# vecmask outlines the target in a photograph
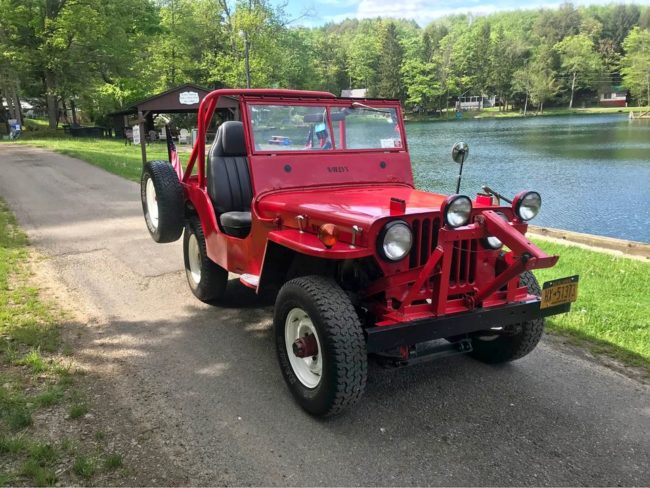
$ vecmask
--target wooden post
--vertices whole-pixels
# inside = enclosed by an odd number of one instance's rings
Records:
[[[138,122],[140,133],[140,143],[141,147],[142,161],[143,165],[147,162],[146,148],[146,143],[144,125],[144,121],[145,121],[143,113],[141,110],[138,110]]]

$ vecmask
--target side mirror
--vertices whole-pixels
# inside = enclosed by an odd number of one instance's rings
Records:
[[[469,155],[469,147],[467,143],[463,142],[457,142],[452,149],[452,157],[453,161],[457,163],[462,165],[462,164]]]
[[[465,160],[469,154],[469,147],[467,143],[463,142],[457,142],[452,149],[452,159],[460,165],[459,172],[457,177],[456,194],[459,194],[460,190],[460,186],[462,177],[463,165]]]

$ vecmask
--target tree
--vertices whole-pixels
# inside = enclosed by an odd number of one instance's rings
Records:
[[[392,22],[388,22],[383,27],[380,39],[380,49],[381,55],[378,62],[376,94],[380,97],[398,99],[403,99],[404,95],[400,69],[401,69],[403,54],[403,49],[398,40],[396,25]]]
[[[624,40],[632,28],[638,23],[640,16],[640,10],[638,6],[633,4],[629,5],[619,4],[605,11],[603,17],[603,34],[605,38],[611,39],[619,51]]]
[[[525,96],[523,111],[523,115],[526,116],[527,114],[528,102],[531,96],[531,92],[534,86],[534,78],[529,67],[524,67],[514,72],[513,77],[513,84],[512,82],[513,93],[523,93]]]
[[[350,88],[367,88],[371,93],[376,91],[376,77],[380,54],[380,42],[378,36],[377,21],[362,21],[353,36],[346,43],[346,66],[350,81]]]
[[[490,66],[488,60],[490,54],[491,28],[487,19],[483,18],[476,21],[469,27],[460,32],[453,47],[453,72],[459,80],[465,92],[471,91],[476,95],[481,95],[489,88]]]
[[[3,22],[3,31],[8,32],[9,41],[4,43],[4,52],[22,67],[22,76],[28,80],[24,85],[34,87],[40,84],[39,94],[45,96],[50,128],[56,128],[60,101],[65,109],[66,101],[91,92],[103,83],[113,83],[119,74],[126,74],[139,47],[138,42],[147,35],[147,23],[153,16],[153,8],[148,0],[114,0],[110,2],[99,0],[72,1],[60,0],[0,0],[0,11]]]
[[[533,28],[533,31],[538,38],[542,39],[547,43],[554,44],[569,36],[575,35],[579,33],[581,20],[579,11],[574,8],[573,4],[567,2],[563,4],[556,10],[549,10],[545,9],[540,11]]]
[[[559,86],[552,72],[543,66],[535,65],[531,68],[530,77],[530,97],[532,102],[538,105],[539,112],[543,114],[544,103],[556,95],[559,90]]]
[[[574,96],[576,88],[583,84],[596,74],[602,72],[602,63],[597,53],[595,52],[592,40],[586,34],[580,34],[567,37],[555,45],[555,50],[561,55],[561,63],[562,67],[569,76],[568,80],[571,92],[569,104],[569,108],[573,107]]]
[[[646,105],[650,105],[650,30],[641,29],[636,26],[625,39],[623,45],[626,52],[621,61],[623,81],[625,86],[630,90],[632,94],[638,98],[640,104],[643,97],[645,96]]]
[[[542,45],[538,49],[533,60],[524,67],[518,70],[514,74],[514,89],[520,93],[524,93],[526,97],[524,107],[524,115],[526,115],[527,108],[529,100],[538,106],[538,112],[543,113],[544,104],[558,93],[559,87],[550,63],[553,53],[552,49],[547,46]]]
[[[402,68],[402,71],[407,93],[407,103],[412,106],[416,106],[425,109],[429,108],[435,100],[444,94],[444,88],[436,74],[438,67],[433,63],[427,63],[421,60],[416,59],[406,60]]]
[[[494,92],[497,97],[504,102],[500,109],[507,109],[508,100],[513,90],[514,75],[516,71],[522,67],[523,63],[529,56],[529,47],[524,43],[519,40],[507,36],[503,26],[499,26],[493,36],[490,49],[489,63],[490,69],[489,83]]]

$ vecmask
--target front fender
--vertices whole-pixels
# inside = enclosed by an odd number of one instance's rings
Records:
[[[320,258],[341,260],[348,259],[355,259],[373,255],[373,249],[358,246],[354,246],[348,243],[337,242],[334,246],[328,248],[320,241],[316,235],[304,232],[294,229],[284,229],[282,230],[271,231],[268,235],[269,240],[298,253]]]

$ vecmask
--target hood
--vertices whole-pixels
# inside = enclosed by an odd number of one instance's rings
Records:
[[[391,216],[390,205],[391,197],[406,201],[406,211],[396,215],[404,215],[437,212],[447,196],[438,194],[429,193],[399,185],[401,186],[380,186],[314,189],[295,191],[284,191],[266,195],[259,200],[257,208],[262,217],[269,218],[274,218],[278,216],[303,215],[313,219],[351,225],[359,225],[367,227],[380,218]]]

